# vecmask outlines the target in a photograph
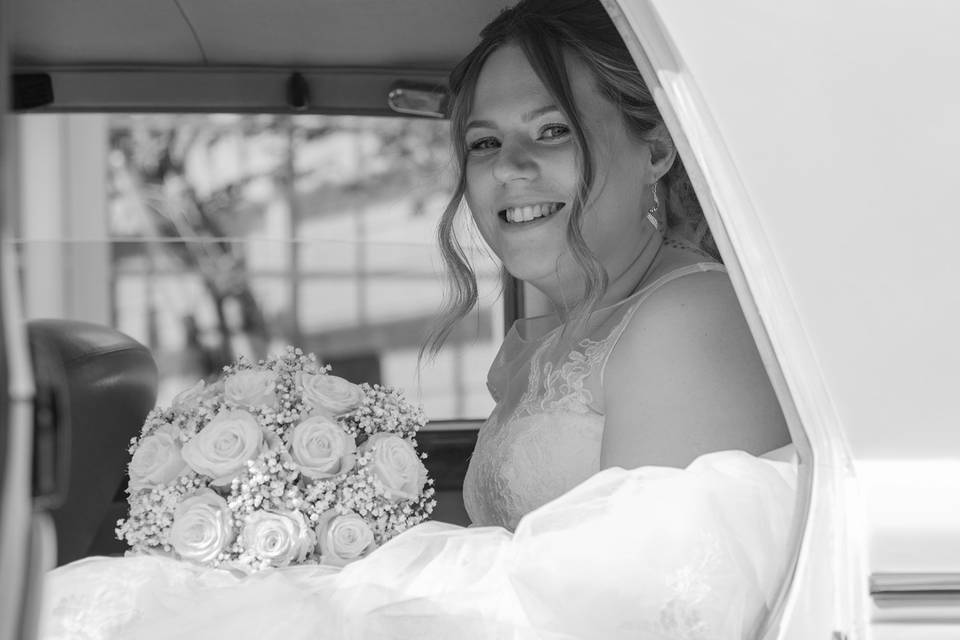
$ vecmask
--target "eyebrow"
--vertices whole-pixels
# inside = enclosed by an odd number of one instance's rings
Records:
[[[522,123],[527,123],[536,118],[547,113],[554,112],[562,112],[556,105],[550,104],[526,112],[521,117]],[[471,120],[466,126],[466,130],[473,128],[496,128],[495,122],[488,120]]]

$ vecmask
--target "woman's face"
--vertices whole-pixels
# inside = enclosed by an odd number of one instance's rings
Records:
[[[505,45],[491,54],[480,72],[465,135],[468,156],[466,166],[466,198],[479,231],[513,276],[537,286],[552,298],[580,295],[584,279],[567,246],[566,231],[570,211],[579,183],[578,151],[570,124],[517,45]],[[618,109],[598,92],[592,72],[575,56],[567,55],[567,66],[573,95],[594,161],[595,180],[583,215],[581,231],[588,246],[602,262],[613,282],[632,265],[653,229],[644,216],[651,203],[650,186],[655,180],[649,145],[630,135]]]

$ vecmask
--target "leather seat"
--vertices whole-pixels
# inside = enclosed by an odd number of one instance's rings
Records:
[[[125,547],[112,536],[117,517],[125,516],[126,504],[122,491],[126,484],[130,439],[138,435],[145,417],[155,404],[158,380],[157,367],[149,349],[116,329],[81,321],[45,319],[29,321],[27,326],[36,384],[35,493],[46,497],[56,526],[58,566],[89,555],[103,555],[122,552]]]

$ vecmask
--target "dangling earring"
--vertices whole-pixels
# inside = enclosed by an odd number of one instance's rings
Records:
[[[653,206],[648,211],[646,215],[647,220],[651,223],[655,230],[659,230],[660,224],[655,215],[659,209],[660,203],[657,194],[657,182],[653,182],[652,186]]]

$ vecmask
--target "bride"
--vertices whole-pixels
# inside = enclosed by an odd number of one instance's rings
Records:
[[[488,24],[478,45],[452,73],[451,125],[461,179],[440,223],[440,243],[452,277],[452,303],[426,350],[435,354],[452,325],[476,304],[476,283],[452,230],[464,200],[483,238],[513,276],[537,288],[553,304],[553,314],[519,321],[511,328],[489,372],[488,385],[497,405],[479,435],[464,484],[464,500],[474,526],[466,529],[432,522],[415,527],[343,570],[306,565],[242,578],[158,557],[92,558],[59,568],[48,579],[43,626],[47,638],[705,638],[727,640],[750,637],[766,613],[786,562],[796,475],[786,426],[724,268],[717,259],[696,198],[652,96],[606,12],[597,0],[523,0]]]

